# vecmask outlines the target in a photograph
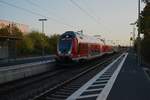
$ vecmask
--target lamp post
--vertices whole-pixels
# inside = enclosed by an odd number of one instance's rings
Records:
[[[133,40],[135,43],[135,29],[136,31],[135,25],[137,24],[137,20],[136,22],[132,23],[129,24],[133,26],[133,30],[132,33],[131,31]]]
[[[47,21],[47,19],[40,19],[38,20],[42,22],[42,32],[44,35],[44,21]],[[42,45],[42,53],[43,57],[45,53],[44,50],[44,45]]]
[[[42,32],[44,35],[44,21],[47,21],[47,19],[40,19],[38,20],[42,22]]]

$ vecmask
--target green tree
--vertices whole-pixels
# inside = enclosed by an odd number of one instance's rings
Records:
[[[19,42],[18,47],[18,49],[21,55],[23,56],[27,56],[31,55],[29,56],[36,55],[42,55],[44,49],[44,54],[52,54],[56,53],[57,48],[57,44],[59,36],[60,35],[55,34],[50,36],[46,36],[46,35],[36,31],[33,31],[23,36],[23,38],[21,42]]]
[[[144,9],[141,14],[141,33],[145,34],[143,35],[145,36],[150,35],[150,3],[148,3],[144,8]]]
[[[140,26],[141,32],[142,34],[143,32],[144,36],[144,37],[141,41],[141,52],[142,56],[146,62],[147,61],[150,62],[150,3],[149,2],[150,0],[145,0],[143,1],[147,4],[146,5],[143,10],[141,14],[141,18],[140,16],[141,20],[141,24],[140,22],[141,26],[140,24],[141,28]]]
[[[50,36],[49,41],[49,52],[54,54],[55,53],[57,52],[57,45],[59,37],[59,35],[57,34],[53,34],[55,35]]]
[[[13,25],[12,24],[11,30],[12,34],[10,34],[16,37],[20,38],[24,35],[23,34],[19,28],[17,26]]]
[[[134,51],[137,52],[137,42],[138,44],[137,37],[134,41]]]
[[[150,1],[150,0],[142,0],[142,2],[147,3],[149,3]]]
[[[9,27],[7,26],[0,28],[0,36],[6,36],[10,35]]]
[[[1,28],[0,29],[0,36],[7,36],[11,37],[22,38],[23,34],[19,29],[17,26],[12,24],[13,25],[8,25],[4,26]]]
[[[36,31],[31,31],[33,32],[29,33],[29,37],[32,39],[34,46],[34,53],[37,54],[42,54],[43,48],[45,49],[48,45],[48,41],[47,36],[46,36],[43,34]]]
[[[142,47],[141,52],[143,57],[146,62],[150,62],[150,36],[146,37],[145,36],[143,40],[142,38],[141,45],[141,49]]]
[[[23,39],[19,42],[18,47],[19,55],[25,56],[30,55],[33,53],[34,49],[34,45],[32,40],[28,35],[24,35]]]

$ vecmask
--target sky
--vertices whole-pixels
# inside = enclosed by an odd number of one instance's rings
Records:
[[[42,23],[37,20],[41,18],[45,18],[49,19],[45,22],[45,28],[44,26],[45,33],[46,35],[61,34],[65,32],[66,31],[76,31],[83,30],[83,33],[89,35],[93,36],[94,35],[101,35],[101,37],[108,41],[112,40],[117,44],[129,45],[129,39],[130,39],[133,28],[134,27],[129,24],[134,22],[137,20],[137,16],[138,0],[0,0],[0,19],[2,19],[24,24],[28,25],[30,28],[30,30],[34,30],[41,31],[41,24]]]

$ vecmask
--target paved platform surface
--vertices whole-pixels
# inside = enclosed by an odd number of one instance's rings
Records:
[[[118,76],[107,98],[107,100],[150,100],[150,80],[145,73],[142,66],[138,66],[137,63],[136,57],[134,53],[130,52],[129,53]]]

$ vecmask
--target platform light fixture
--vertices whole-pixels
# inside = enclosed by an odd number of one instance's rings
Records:
[[[41,19],[37,19],[42,22],[42,33],[45,34],[44,31],[44,21],[47,21],[47,19],[45,18]],[[45,53],[44,50],[44,46],[42,46],[42,53],[43,57]]]

